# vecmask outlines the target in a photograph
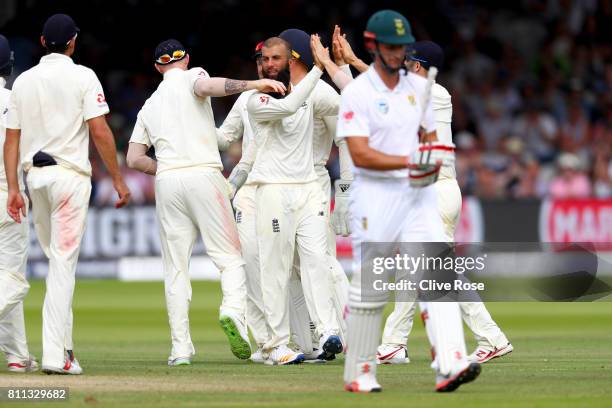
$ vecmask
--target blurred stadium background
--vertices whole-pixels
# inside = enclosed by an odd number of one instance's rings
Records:
[[[612,45],[609,29],[612,25],[612,0],[542,0],[496,1],[442,0],[426,2],[289,0],[284,2],[223,0],[213,2],[152,0],[72,1],[0,0],[0,32],[9,38],[17,59],[13,77],[37,63],[44,52],[38,41],[44,19],[56,12],[72,14],[81,30],[74,60],[94,69],[102,81],[111,110],[108,118],[115,134],[119,150],[125,153],[137,112],[162,78],[153,69],[152,56],[156,43],[172,36],[187,44],[194,66],[203,66],[211,75],[247,79],[256,76],[251,52],[256,43],[291,26],[319,33],[328,41],[335,23],[340,25],[363,60],[369,60],[362,46],[362,31],[371,12],[384,8],[394,8],[407,16],[417,39],[431,39],[443,45],[447,59],[438,80],[453,96],[453,135],[458,148],[457,175],[465,200],[458,241],[593,241],[609,248],[612,241]],[[95,154],[91,159],[95,169],[89,226],[79,269],[80,276],[121,277],[121,270],[141,270],[144,278],[160,263],[155,258],[159,253],[154,212],[154,178],[123,168],[135,203],[123,212],[105,208],[113,203],[112,184]],[[33,249],[30,276],[43,276],[47,269],[32,233]],[[220,126],[235,97],[213,99],[215,119]],[[239,143],[222,155],[227,175],[241,156]],[[337,153],[333,151],[328,165],[333,179],[339,176]],[[350,255],[350,240],[339,238],[339,255],[346,258]],[[210,265],[200,265],[194,269],[208,270]]]

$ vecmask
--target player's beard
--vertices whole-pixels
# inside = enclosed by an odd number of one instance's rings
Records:
[[[290,87],[290,75],[289,64],[287,63],[284,68],[279,71],[278,73],[272,74],[264,70],[262,73],[264,78],[271,79],[281,82],[286,86],[287,92],[285,95],[275,92],[268,92],[267,94],[272,97],[279,99],[284,98],[288,94]]]

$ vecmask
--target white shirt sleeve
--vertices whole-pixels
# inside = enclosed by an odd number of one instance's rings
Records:
[[[18,101],[17,103],[19,93],[18,92],[17,82],[14,83],[13,89],[9,98],[8,109],[6,116],[6,129],[21,129],[21,115],[18,108]]]
[[[188,77],[189,86],[191,90],[191,91],[194,95],[199,97],[195,92],[195,85],[198,80],[202,78],[210,78],[209,74],[204,69],[200,67],[195,67],[197,68],[192,68],[187,71]]]
[[[142,119],[141,112],[139,112],[136,123],[130,138],[130,143],[137,143],[145,145],[149,148],[152,144],[148,132],[144,123]]]
[[[314,101],[314,105],[313,109],[315,118],[316,117],[325,119],[323,118],[330,116],[334,116],[338,114],[339,107],[340,101],[340,95],[330,86],[323,86],[318,93],[317,97]]]
[[[432,132],[436,130],[436,124],[435,117],[433,109],[433,104],[431,100],[431,98],[426,108],[425,114],[423,119],[423,123],[421,125],[426,131],[428,133]]]
[[[311,93],[322,74],[321,70],[315,66],[311,70],[293,90],[289,95],[282,99],[277,99],[265,94],[257,92],[251,95],[247,103],[247,110],[249,115],[253,120],[261,122],[266,121],[278,120],[291,115],[295,113]]]
[[[366,102],[366,99],[359,94],[358,89],[354,86],[355,82],[353,82],[344,89],[342,93],[336,134],[337,138],[342,138],[354,136],[358,136],[369,137],[371,133]]]
[[[228,143],[232,143],[242,138],[244,131],[244,126],[240,112],[242,106],[237,100],[232,107],[221,126],[218,130],[217,134],[224,139]]]
[[[96,75],[93,71],[90,71],[90,75],[83,99],[83,108],[84,118],[86,121],[99,116],[109,113],[109,108],[107,104],[102,86]]]

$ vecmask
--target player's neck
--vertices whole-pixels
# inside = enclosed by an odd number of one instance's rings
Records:
[[[295,70],[293,70],[290,75],[290,80],[293,85],[297,85],[306,75],[306,72]]]
[[[381,79],[388,89],[393,90],[398,84],[400,79],[399,72],[390,73],[383,68],[379,63],[374,63],[374,67],[377,73]]]

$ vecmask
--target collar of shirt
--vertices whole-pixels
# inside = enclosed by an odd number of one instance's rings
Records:
[[[0,89],[3,88],[5,88],[6,84],[6,79],[2,77],[0,77]]]
[[[72,59],[68,56],[64,54],[55,53],[51,53],[46,55],[41,58],[41,63],[46,63],[65,62],[74,63]]]
[[[163,74],[164,79],[171,76],[180,74],[180,73],[184,72],[184,70],[180,68],[176,67],[170,69]]]
[[[369,68],[365,73],[368,77],[375,89],[380,92],[393,93],[399,93],[404,85],[403,78],[403,74],[398,74],[400,75],[398,83],[392,90],[388,88],[379,75],[375,68],[374,63],[372,63]]]

